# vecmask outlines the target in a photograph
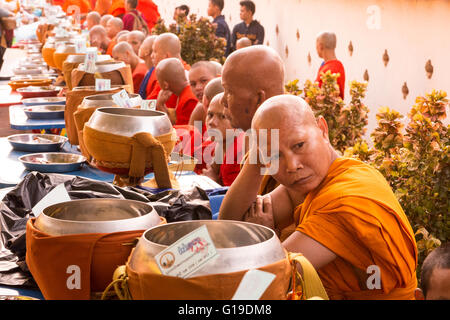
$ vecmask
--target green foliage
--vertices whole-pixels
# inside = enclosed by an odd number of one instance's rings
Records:
[[[221,38],[217,38],[215,34],[216,27],[206,18],[202,17],[198,18],[194,13],[186,21],[183,17],[179,17],[177,24],[171,24],[168,28],[162,19],[158,21],[153,30],[153,34],[157,35],[168,32],[174,33],[179,37],[181,44],[181,56],[184,61],[191,65],[199,61],[210,60],[214,60],[223,64],[225,60],[226,41]]]
[[[287,83],[285,86],[285,90],[286,94],[292,94],[290,95],[300,96],[303,92],[299,87],[298,85],[299,81],[300,80],[296,79],[292,81]]]

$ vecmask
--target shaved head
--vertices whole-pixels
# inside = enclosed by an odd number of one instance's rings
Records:
[[[117,36],[117,35],[123,28],[123,23],[122,19],[115,17],[110,19],[109,19],[106,24],[107,33],[109,38],[112,39]]]
[[[152,56],[153,62],[156,66],[157,64],[164,59],[169,58],[177,58],[181,59],[181,43],[179,39],[175,34],[171,33],[163,33],[157,37],[153,45],[153,51]]]
[[[110,41],[107,36],[107,34],[105,28],[100,25],[95,25],[97,26],[92,27],[89,32],[90,44],[92,47],[96,47],[104,52],[106,52],[108,46]]]
[[[175,93],[181,92],[188,84],[184,67],[182,63],[179,59],[175,58],[168,58],[163,60],[157,65],[156,70],[156,76],[162,90],[169,90]]]
[[[223,89],[221,78],[216,78],[212,80],[206,85],[204,92],[205,97],[210,101],[212,100],[212,98],[219,94],[224,92],[224,87]]]
[[[127,42],[130,44],[137,55],[139,54],[139,49],[143,42],[145,38],[145,34],[142,32],[138,30],[134,30],[127,34]]]
[[[100,24],[104,27],[106,28],[107,26],[107,22],[112,18],[114,18],[114,16],[110,14],[105,14],[107,15],[103,15],[100,20]]]
[[[237,50],[248,47],[252,46],[252,43],[250,39],[246,37],[244,37],[240,39],[236,42],[236,48]]]
[[[199,101],[202,101],[205,87],[207,83],[208,83],[217,76],[217,68],[212,62],[208,61],[200,61],[193,64],[189,72],[189,81],[193,91]]]
[[[325,50],[326,49],[335,49],[337,40],[336,38],[336,34],[332,32],[321,32],[317,37],[317,42],[322,44]]]
[[[231,120],[233,127],[242,129],[243,131],[250,129],[253,116],[260,105],[267,99],[273,96],[279,95],[284,93],[284,75],[285,71],[283,61],[277,52],[269,47],[261,45],[257,45],[238,50],[232,53],[227,59],[223,67],[222,82],[225,89],[224,100],[227,115]]]
[[[126,52],[132,53],[133,51],[132,47],[126,42],[122,42],[115,45],[112,51],[114,57],[115,52],[117,54],[127,53]]]
[[[149,36],[143,41],[138,53],[139,57],[144,60],[148,69],[154,67],[152,59],[151,60],[151,55],[153,50],[153,46],[154,42],[157,37],[157,35],[153,35]]]
[[[219,76],[223,75],[222,74],[223,65],[216,61],[210,61],[211,64],[215,66],[216,71],[216,75]]]
[[[120,42],[115,45],[112,51],[112,55],[114,59],[114,60],[123,62],[130,65],[132,69],[133,70],[136,64],[136,60],[138,61],[139,59],[134,52],[134,51],[130,45],[126,42]]]
[[[98,12],[94,11],[91,12],[87,14],[86,21],[88,30],[90,30],[93,26],[98,25],[100,24],[101,18],[100,14]]]

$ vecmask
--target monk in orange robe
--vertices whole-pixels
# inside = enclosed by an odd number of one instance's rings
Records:
[[[102,16],[108,14],[110,9],[112,5],[112,0],[96,0],[95,6],[94,9],[96,11]]]
[[[187,125],[189,121],[192,112],[198,103],[198,100],[194,94],[187,78],[183,64],[178,58],[168,58],[160,62],[156,68],[155,72],[159,84],[162,89],[158,97],[156,105],[156,109],[168,114],[169,118],[174,125]],[[166,107],[166,101],[173,95],[177,96],[177,101],[175,109]]]
[[[115,17],[119,17],[121,18],[125,13],[126,12],[123,0],[112,0],[112,4],[110,8],[108,13],[114,16]]]
[[[134,93],[138,93],[142,82],[148,70],[146,65],[135,53],[133,49],[129,43],[125,42],[120,42],[113,48],[112,55],[115,60],[124,62],[130,65],[132,73],[133,81]]]
[[[329,142],[327,123],[323,117],[316,119],[309,105],[302,98],[289,95],[280,95],[265,101],[254,115],[251,127],[260,133],[266,128],[268,137],[266,145],[254,143],[251,152],[261,151],[252,161],[247,160],[240,174],[228,191],[220,210],[220,219],[243,220],[264,225],[278,231],[294,222],[297,228],[282,244],[288,251],[303,254],[316,268],[330,299],[413,299],[416,286],[417,247],[412,227],[385,178],[373,167],[358,160],[339,157]],[[262,178],[260,169],[268,169],[280,185],[268,195],[257,197],[259,183]],[[277,129],[279,137],[272,138]]]

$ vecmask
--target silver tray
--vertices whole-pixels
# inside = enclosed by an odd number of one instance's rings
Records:
[[[24,108],[24,112],[29,119],[64,119],[64,117],[65,105],[39,105],[35,106],[27,106]]]
[[[83,156],[78,154],[64,153],[33,153],[35,154],[30,154],[19,157],[19,161],[24,165],[27,170],[32,171],[36,171],[44,173],[61,173],[75,171],[79,170],[83,164],[87,159]]]
[[[39,98],[31,98],[23,99],[21,102],[26,106],[48,105],[65,105],[66,103],[66,98],[64,97],[43,97]]]
[[[50,134],[15,134],[7,137],[8,142],[11,144],[14,150],[29,152],[54,152],[59,151],[68,140],[68,138],[63,136]]]

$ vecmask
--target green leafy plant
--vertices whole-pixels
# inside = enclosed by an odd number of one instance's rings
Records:
[[[225,58],[226,41],[224,39],[216,37],[215,33],[216,27],[206,18],[202,17],[198,18],[194,13],[186,21],[183,17],[179,17],[177,23],[172,24],[167,27],[162,19],[159,19],[152,32],[157,35],[168,32],[174,33],[179,37],[181,44],[181,56],[184,61],[191,65],[198,61],[213,60],[224,64]]]

